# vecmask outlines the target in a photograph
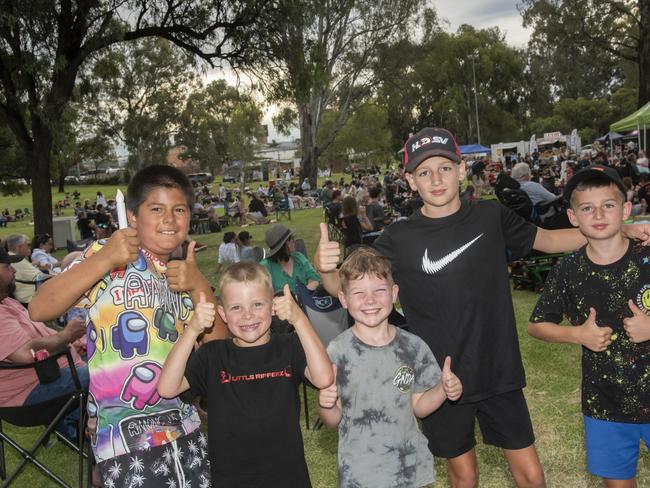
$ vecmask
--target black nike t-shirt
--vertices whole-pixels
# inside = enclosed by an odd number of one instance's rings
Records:
[[[394,279],[400,288],[399,296],[410,330],[422,338],[430,347],[440,365],[448,354],[452,359],[452,368],[464,384],[460,403],[472,402],[524,387],[525,377],[519,349],[515,318],[508,279],[507,250],[513,258],[527,255],[532,248],[538,228],[495,201],[480,201],[473,205],[462,204],[458,212],[445,218],[428,218],[418,211],[409,219],[392,223],[374,243],[374,247],[391,260]]]

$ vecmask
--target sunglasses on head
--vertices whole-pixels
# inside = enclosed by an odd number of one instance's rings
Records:
[[[97,228],[98,227],[102,229],[108,229],[108,224],[104,223],[99,223],[101,224],[97,224]]]

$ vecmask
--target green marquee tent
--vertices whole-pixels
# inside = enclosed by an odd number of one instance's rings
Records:
[[[645,133],[650,127],[650,102],[647,102],[642,108],[622,119],[610,125],[610,130],[618,132],[626,132],[635,130],[639,130],[639,146],[641,146],[641,133],[643,130],[644,136],[644,142],[643,147],[647,148],[645,137]]]

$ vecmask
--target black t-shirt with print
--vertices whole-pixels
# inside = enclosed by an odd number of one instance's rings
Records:
[[[410,330],[422,338],[431,348],[439,364],[443,364],[446,355],[451,356],[453,370],[464,384],[460,403],[474,402],[498,394],[522,388],[525,384],[525,377],[519,349],[515,319],[508,278],[506,248],[514,258],[526,255],[532,248],[536,234],[536,227],[495,201],[480,201],[470,207],[463,202],[458,212],[443,218],[428,218],[418,211],[409,219],[392,223],[375,242],[374,247],[391,260],[394,279],[400,288],[399,296]]]
[[[571,325],[580,326],[587,320],[590,306],[596,310],[596,323],[600,326],[608,326],[613,329],[612,342],[605,352],[595,352],[582,347],[582,410],[585,415],[598,419],[617,422],[646,423],[650,421],[650,341],[637,344],[630,342],[623,327],[623,318],[632,316],[628,303],[631,298],[641,310],[647,313],[650,306],[650,249],[631,241],[626,254],[616,262],[608,265],[597,265],[588,258],[585,247],[565,258],[553,268],[547,279],[544,291],[531,315],[530,321],[536,323],[545,322],[560,323],[565,316]]]
[[[311,486],[305,458],[300,426],[300,404],[297,387],[303,381],[306,361],[303,349],[295,334],[272,335],[270,342],[264,345],[251,347],[238,347],[230,339],[207,342],[190,357],[185,373],[190,386],[190,394],[206,396],[208,401],[208,437],[213,486],[227,488],[243,488],[269,486],[302,488]]]

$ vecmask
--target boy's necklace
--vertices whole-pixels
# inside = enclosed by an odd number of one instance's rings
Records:
[[[144,248],[140,248],[145,257],[154,264],[155,269],[161,273],[165,273],[167,269],[167,264],[159,259],[159,258]]]

